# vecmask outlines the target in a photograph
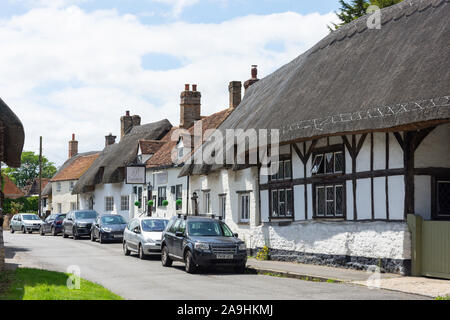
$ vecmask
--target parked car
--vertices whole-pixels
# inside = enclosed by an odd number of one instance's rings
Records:
[[[35,214],[24,213],[21,213],[14,215],[10,223],[10,230],[12,234],[16,231],[22,231],[22,233],[26,233],[27,232],[31,234],[34,231],[39,231],[42,223],[43,223],[41,219]]]
[[[140,259],[145,259],[148,255],[161,254],[161,243],[162,233],[166,227],[169,221],[167,219],[151,218],[135,218],[130,221],[124,231],[123,248],[125,255],[129,255],[133,252],[139,254]]]
[[[43,236],[47,234],[47,233],[51,233],[54,236],[56,236],[62,232],[63,222],[66,216],[66,214],[50,214],[44,221],[41,226],[40,230],[40,234]]]
[[[195,273],[199,267],[222,266],[229,266],[234,268],[237,272],[241,273],[245,271],[247,259],[247,252],[245,243],[239,239],[237,234],[233,234],[231,230],[221,219],[217,219],[213,216],[209,217],[185,216],[180,215],[169,224],[163,234],[162,243],[162,254],[161,259],[163,267],[170,267],[174,261],[185,262],[185,268],[188,273]]]
[[[96,241],[97,238],[101,244],[108,240],[120,240],[122,243],[124,231],[127,224],[125,220],[122,216],[118,215],[104,215],[98,216],[92,227],[91,234],[91,241]]]
[[[96,211],[90,210],[78,210],[69,212],[63,222],[63,231],[62,229],[63,238],[68,238],[66,237],[72,236],[74,240],[76,240],[84,236],[91,236],[91,228],[93,224],[97,218],[98,214]]]

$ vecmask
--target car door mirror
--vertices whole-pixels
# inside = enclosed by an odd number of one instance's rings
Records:
[[[137,228],[134,228],[133,232],[137,234],[140,234],[141,232],[140,228],[139,227],[135,227]]]
[[[239,237],[238,233],[234,233],[233,235],[235,238],[239,238]]]
[[[180,231],[178,231],[175,233],[176,237],[184,237],[184,233]]]

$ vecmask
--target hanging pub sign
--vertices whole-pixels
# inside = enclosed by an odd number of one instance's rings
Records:
[[[146,184],[146,167],[144,166],[128,166],[126,169],[126,184]]]

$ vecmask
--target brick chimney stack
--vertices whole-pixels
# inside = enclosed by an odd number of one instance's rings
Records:
[[[201,120],[201,93],[197,91],[197,85],[194,84],[192,87],[192,91],[190,91],[190,85],[186,83],[185,89],[181,94],[180,99],[181,97],[180,110],[180,127],[184,129],[188,129],[194,125],[195,121]]]
[[[251,79],[247,80],[244,84],[245,91],[247,91],[248,88],[255,83],[259,81],[259,79],[257,77],[258,74],[257,65],[252,65],[251,74]]]
[[[133,115],[133,116],[130,115],[130,111],[126,111],[126,114],[120,118],[121,124],[121,139],[132,130],[133,127],[142,125],[141,124],[141,117],[137,115]]]
[[[105,147],[109,146],[110,145],[115,144],[116,136],[113,136],[111,132],[109,135],[105,136]]]
[[[69,151],[68,155],[69,159],[78,154],[78,141],[75,140],[75,134],[72,134],[72,139],[73,140],[69,141]]]
[[[232,109],[236,108],[240,103],[242,98],[242,83],[239,81],[231,81],[229,85],[229,107]]]

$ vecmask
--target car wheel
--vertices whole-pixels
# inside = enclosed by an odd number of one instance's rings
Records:
[[[23,225],[21,228],[22,233],[25,234],[26,232],[25,228]]]
[[[57,233],[55,228],[53,227],[52,226],[51,232],[53,236],[57,236]]]
[[[131,252],[130,251],[128,248],[128,247],[125,241],[123,243],[123,248],[124,254],[125,256],[129,256]]]
[[[10,226],[10,232],[13,233],[15,232],[12,226]]]
[[[73,228],[72,234],[73,240],[78,240],[79,238],[79,237],[76,231],[76,228]]]
[[[187,273],[193,274],[196,272],[196,268],[197,269],[192,257],[192,253],[188,250],[185,255],[185,269]]]
[[[103,237],[101,232],[99,232],[99,241],[101,244],[105,243],[104,237]]]
[[[96,241],[93,229],[91,232],[91,237],[90,238],[92,242],[95,242]]]
[[[147,254],[146,256],[143,250],[143,247],[140,243],[139,245],[139,257],[141,260],[145,260],[147,256]]]
[[[41,225],[40,230],[39,232],[41,236],[44,236],[45,234],[42,226]]]
[[[169,255],[169,251],[167,247],[165,246],[164,246],[162,251],[161,260],[163,266],[166,267],[171,267],[173,262]]]
[[[63,238],[67,238],[69,236],[65,233],[65,229],[63,226],[62,234]]]
[[[246,269],[246,265],[244,263],[243,265],[239,265],[234,267],[234,269],[235,273],[240,274],[241,274],[245,273]]]

